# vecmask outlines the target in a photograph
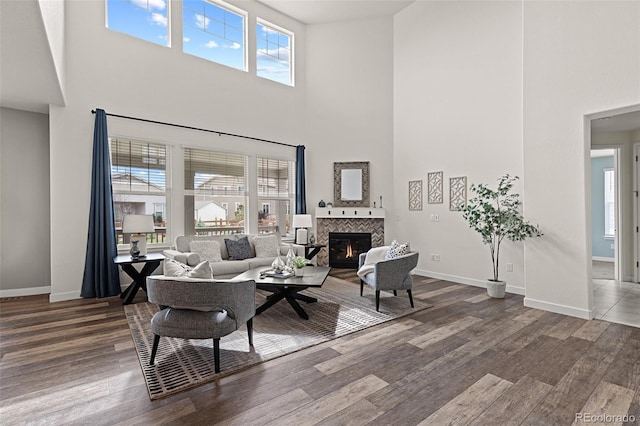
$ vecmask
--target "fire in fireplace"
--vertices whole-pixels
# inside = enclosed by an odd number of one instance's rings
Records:
[[[368,251],[371,247],[371,233],[357,233],[335,232],[329,232],[329,266],[339,268],[347,268],[358,269],[358,263],[359,255]]]

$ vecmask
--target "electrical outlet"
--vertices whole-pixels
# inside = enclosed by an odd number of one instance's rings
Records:
[[[507,272],[513,272],[513,265],[512,263],[508,263],[507,262],[506,267]]]
[[[441,261],[440,260],[440,255],[438,254],[431,254],[431,260],[437,262]]]
[[[435,222],[439,222],[439,215],[437,214],[432,215],[434,216],[434,220]]]

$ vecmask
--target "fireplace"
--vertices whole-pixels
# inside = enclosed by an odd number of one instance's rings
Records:
[[[339,268],[348,268],[357,269],[358,265],[359,255],[368,251],[371,247],[371,233],[335,232],[330,232],[328,244],[329,258],[329,266]]]

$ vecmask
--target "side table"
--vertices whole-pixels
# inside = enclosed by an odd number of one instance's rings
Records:
[[[138,291],[141,287],[146,293],[146,279],[160,264],[166,257],[160,253],[149,253],[145,256],[134,260],[130,255],[121,255],[115,256],[113,260],[116,265],[120,265],[123,271],[126,273],[134,280],[120,296],[123,300],[123,304],[130,304]],[[144,263],[143,270],[139,271],[132,265],[136,263]]]
[[[302,246],[305,248],[305,259],[310,260],[318,254],[322,248],[326,247],[326,245],[322,244],[307,244]]]

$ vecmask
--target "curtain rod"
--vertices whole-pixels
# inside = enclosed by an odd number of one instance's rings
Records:
[[[229,136],[253,140],[268,143],[297,148],[297,146],[281,142],[273,141],[254,137],[230,133],[201,128],[178,124],[159,121],[152,120],[141,118],[122,115],[114,114],[104,112],[107,116],[151,123],[181,128],[185,129],[201,131],[205,132],[218,134],[220,136],[224,135]],[[91,114],[95,114],[97,110],[91,110]]]

